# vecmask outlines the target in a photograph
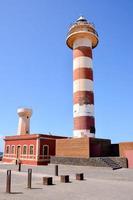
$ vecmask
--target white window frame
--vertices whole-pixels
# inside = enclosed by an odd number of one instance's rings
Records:
[[[22,154],[22,145],[18,144],[16,147],[16,154],[18,157],[17,153],[18,155],[18,147],[20,147],[20,158]]]
[[[4,150],[6,150],[6,154],[11,154],[10,153],[10,145],[6,145],[6,149]],[[9,147],[9,152],[7,153],[7,147]]]
[[[26,144],[24,144],[23,147],[22,151],[22,155],[23,155],[27,155],[28,149]],[[26,147],[26,153],[24,154],[24,147]]]
[[[29,155],[34,155],[34,145],[30,145],[29,148]],[[30,147],[33,147],[33,154],[30,153]]]
[[[15,145],[11,145],[11,154],[15,155]],[[14,147],[14,152],[12,152],[12,148]]]

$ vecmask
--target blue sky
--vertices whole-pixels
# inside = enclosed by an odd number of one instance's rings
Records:
[[[132,26],[133,20],[133,0],[92,0],[55,0],[37,0],[5,0],[0,2],[0,136],[11,135],[15,135],[17,131],[18,117],[16,111],[18,107],[29,107],[33,109],[33,115],[31,119],[31,133],[44,133],[51,132],[55,134],[72,136],[73,121],[72,114],[72,51],[66,46],[65,41],[69,27],[80,15],[84,15],[89,21],[94,23],[99,34],[99,44],[93,52],[94,62],[93,60],[94,70],[95,108],[96,128],[96,137],[103,138],[111,138],[112,142],[127,141],[133,141],[133,76],[133,30]],[[3,148],[2,139],[0,141],[0,151]]]

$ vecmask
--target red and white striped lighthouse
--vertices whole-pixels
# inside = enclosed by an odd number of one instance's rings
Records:
[[[92,54],[92,48],[96,47],[98,43],[98,35],[95,29],[94,25],[93,25],[87,21],[84,17],[80,17],[70,28],[66,42],[69,48],[73,49],[73,107],[74,127],[74,131],[73,133],[74,137],[82,137],[86,136],[91,137],[95,137],[95,127],[94,106],[94,101],[93,80],[93,75]]]

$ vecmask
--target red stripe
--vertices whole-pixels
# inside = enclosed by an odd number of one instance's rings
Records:
[[[87,129],[89,130],[90,128],[95,126],[95,122],[94,117],[86,116],[82,116],[78,117],[75,117],[74,120],[74,130],[79,130],[84,129],[88,130]]]
[[[73,103],[75,104],[79,103],[77,104],[94,104],[94,96],[93,92],[89,91],[77,91],[79,92],[75,92],[73,95]]]
[[[82,79],[88,79],[93,80],[93,72],[91,68],[78,68],[74,70],[73,75],[73,80]]]
[[[92,49],[90,47],[82,46],[81,47],[75,48],[73,51],[73,58],[80,57],[80,56],[84,56],[92,58]]]

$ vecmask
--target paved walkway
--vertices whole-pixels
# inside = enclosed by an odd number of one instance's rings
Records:
[[[44,166],[40,166],[36,167],[34,166],[30,166],[22,165],[22,172],[17,172],[17,166],[13,165],[6,164],[0,163],[0,182],[2,183],[0,187],[0,200],[9,200],[7,199],[16,200],[22,200],[20,199],[27,200],[31,199],[34,200],[44,200],[42,199],[51,200],[70,200],[68,199],[75,200],[133,200],[133,170],[129,169],[120,169],[114,171],[108,168],[101,168],[82,166],[77,166],[59,165],[59,174],[69,174],[71,183],[60,183],[60,177],[54,177],[54,165]],[[12,194],[6,194],[5,191],[6,177],[6,173],[7,169],[12,169]],[[42,185],[42,177],[46,175],[53,176],[54,180],[54,186],[46,186]],[[27,189],[27,169],[32,167],[33,173],[32,189]],[[83,172],[85,175],[85,181],[75,181],[75,173]]]

